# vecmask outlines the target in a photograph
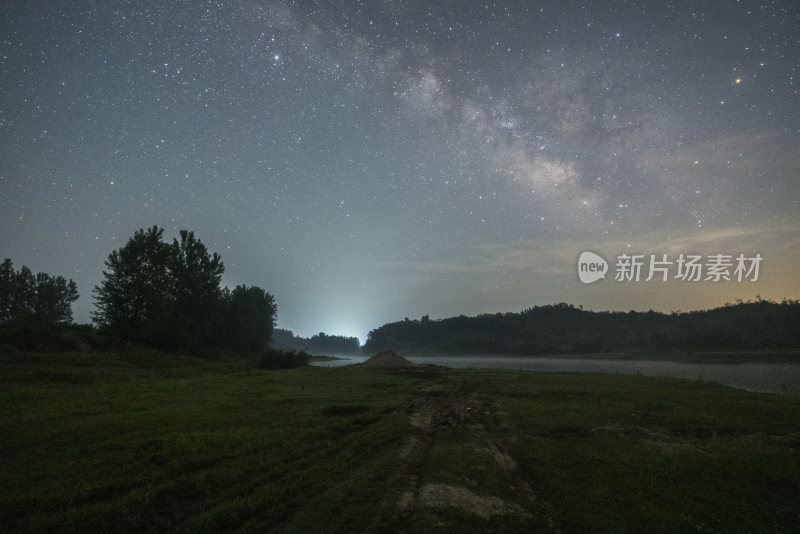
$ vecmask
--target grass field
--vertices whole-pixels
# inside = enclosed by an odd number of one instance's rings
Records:
[[[749,393],[706,383],[632,376],[425,369],[388,371],[357,366],[266,371],[243,362],[213,362],[144,352],[120,354],[0,354],[0,523],[4,532],[88,531],[266,532],[528,531],[599,532],[796,532],[800,523],[800,397]]]

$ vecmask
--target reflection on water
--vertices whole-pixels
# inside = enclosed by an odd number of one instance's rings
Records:
[[[556,372],[597,372],[659,376],[711,381],[747,390],[769,392],[800,394],[800,364],[788,363],[695,363],[643,360],[608,360],[561,358],[542,358],[511,356],[405,356],[414,363],[429,363],[457,368],[485,368]],[[313,362],[312,365],[331,367],[360,363],[366,360],[367,356],[340,356],[339,360]]]

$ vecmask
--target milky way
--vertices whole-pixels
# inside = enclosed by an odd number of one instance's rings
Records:
[[[360,336],[384,322],[428,314],[432,317],[519,310],[535,305],[565,301],[595,309],[690,310],[753,297],[800,298],[800,97],[800,12],[793,2],[343,2],[109,2],[4,2],[0,10],[0,254],[32,269],[74,278],[82,295],[75,307],[77,321],[87,321],[105,257],[141,227],[162,225],[171,239],[182,228],[190,229],[226,262],[225,284],[258,285],[276,295],[280,325],[306,336],[320,331]],[[646,282],[580,284],[575,269],[582,251],[593,250],[612,262],[618,254],[759,254],[764,257],[758,282]]]

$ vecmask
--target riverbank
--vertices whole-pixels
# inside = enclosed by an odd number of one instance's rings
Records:
[[[385,371],[357,366],[268,371],[235,361],[213,363],[159,354],[102,354],[0,355],[0,450],[6,463],[0,486],[0,519],[9,531],[326,531],[478,531],[526,532],[531,530],[573,532],[790,531],[800,518],[800,398],[747,392],[703,382],[625,375],[520,372],[508,370],[464,370],[421,367]]]

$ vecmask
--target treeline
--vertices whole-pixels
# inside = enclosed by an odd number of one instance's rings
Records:
[[[69,324],[72,320],[71,304],[80,297],[74,281],[66,279],[62,276],[54,276],[41,272],[35,275],[24,265],[18,272],[14,268],[11,259],[5,259],[0,266],[0,327],[17,327],[25,325],[46,325]]]
[[[565,303],[535,307],[518,313],[502,313],[431,320],[428,316],[386,324],[370,332],[363,351],[370,353],[389,348],[394,350],[411,352],[480,354],[496,353],[528,355],[541,354],[611,352],[631,350],[733,350],[800,349],[800,301],[785,300],[779,303],[759,299],[754,302],[742,302],[710,310],[683,313],[587,311]]]
[[[277,357],[276,366],[283,367],[289,361],[301,361],[308,355],[283,355],[275,351],[263,351],[269,346],[276,321],[277,308],[273,296],[258,286],[239,285],[231,290],[220,285],[224,265],[219,254],[210,253],[202,242],[185,229],[170,243],[163,241],[163,228],[153,227],[136,231],[122,248],[112,251],[105,263],[102,282],[93,290],[96,310],[92,314],[92,325],[72,325],[72,303],[79,297],[75,283],[62,277],[39,273],[35,275],[25,265],[17,272],[8,258],[0,266],[0,342],[28,350],[74,350],[91,346],[102,348],[144,345],[165,351],[198,354],[210,354],[221,351],[248,353],[261,352],[267,360]],[[269,367],[269,360],[261,363]]]
[[[315,354],[354,354],[360,352],[360,344],[357,337],[350,337],[335,335],[326,335],[323,331],[309,338],[297,336],[292,331],[283,329],[275,329],[273,333],[272,345],[274,348],[288,350],[303,351]]]
[[[42,272],[35,274],[25,265],[18,272],[10,259],[5,259],[0,266],[0,345],[9,345],[29,349],[75,348],[75,332],[68,332],[73,318],[71,304],[79,298],[76,283],[61,276],[53,276]],[[82,334],[87,334],[85,327]]]

